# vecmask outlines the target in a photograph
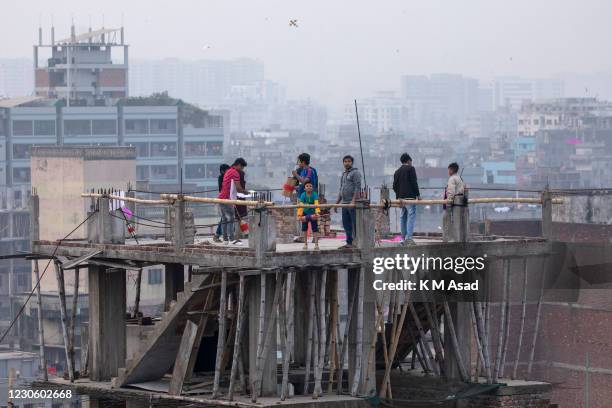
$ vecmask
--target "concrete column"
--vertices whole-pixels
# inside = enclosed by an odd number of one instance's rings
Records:
[[[94,381],[107,381],[118,374],[118,368],[125,366],[126,350],[126,325],[125,321],[126,309],[126,285],[125,270],[119,269],[108,269],[102,266],[88,265],[89,287],[89,367],[90,379]]]
[[[182,292],[184,289],[184,266],[181,264],[165,264],[164,278],[165,288],[164,310],[167,311],[170,309],[170,305],[173,300],[176,301],[178,292]]]
[[[375,242],[374,218],[368,200],[358,200],[356,204],[356,246],[361,252],[362,263],[360,267],[348,271],[348,298],[352,299],[355,290],[359,290],[359,274],[362,274],[363,294],[363,327],[361,339],[361,374],[359,380],[358,395],[373,395],[376,391],[376,375],[375,364],[370,365],[368,373],[368,352],[372,337],[374,335],[373,328],[375,324],[376,293],[372,285],[374,277],[371,264],[372,252]],[[354,377],[355,369],[357,364],[358,330],[357,330],[359,315],[359,291],[355,303],[349,336],[349,385],[351,390]],[[365,378],[369,378],[367,384]]]
[[[466,188],[463,196],[456,196],[454,199],[454,204],[445,210],[443,217],[443,238],[445,242],[467,242],[469,239],[469,208],[467,204],[468,196],[468,192]]]
[[[258,264],[262,265],[265,252],[270,251],[274,251],[276,248],[276,228],[274,218],[269,210],[263,205],[258,205],[255,209],[251,210],[249,220],[249,248],[254,249]]]
[[[172,238],[174,247],[176,252],[181,252],[185,244],[185,221],[184,217],[185,211],[185,201],[180,199],[175,201],[173,205],[174,213],[174,221],[172,224],[173,234]]]
[[[255,378],[256,372],[257,350],[257,343],[259,331],[259,316],[261,305],[261,288],[259,279],[252,279],[247,286],[248,318],[248,336],[249,340],[248,349],[248,368],[249,378]],[[275,326],[272,336],[272,343],[268,355],[264,357],[264,365],[262,379],[262,396],[266,396],[275,395],[277,390],[277,373],[276,350],[277,331]],[[267,329],[267,325],[273,323],[276,325],[276,321],[273,317],[274,313],[272,305],[274,296],[275,284],[275,277],[272,273],[265,276],[266,284],[265,293],[266,301],[264,337]]]
[[[39,220],[39,196],[36,194],[32,194],[29,201],[30,223],[30,228],[29,232],[31,241],[35,241],[39,240],[40,231]]]
[[[541,194],[542,206],[542,228],[542,236],[547,239],[552,239],[552,219],[553,221],[552,212],[552,198],[550,190],[547,185],[545,189]]]
[[[110,212],[109,201],[108,197],[100,197],[98,202],[98,206],[99,210],[96,216],[97,220],[97,243],[111,243],[112,241],[111,219]]]

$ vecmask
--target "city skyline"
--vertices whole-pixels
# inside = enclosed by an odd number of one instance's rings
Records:
[[[430,2],[422,4],[389,1],[377,6],[376,14],[370,6],[345,2],[297,4],[282,2],[254,2],[234,4],[183,1],[172,9],[156,7],[137,1],[126,4],[115,1],[108,2],[104,10],[72,1],[52,5],[39,1],[26,1],[27,7],[7,3],[5,15],[14,15],[13,21],[31,21],[31,24],[14,25],[8,20],[0,28],[0,33],[14,40],[4,45],[4,58],[31,57],[31,46],[37,41],[37,26],[41,22],[44,37],[48,38],[52,17],[59,38],[68,33],[73,18],[79,32],[91,26],[117,27],[124,23],[132,59],[157,59],[173,57],[191,60],[212,59],[255,58],[265,63],[267,77],[287,86],[289,98],[313,98],[337,107],[352,99],[366,97],[379,90],[398,89],[400,75],[443,72],[456,73],[485,80],[503,76],[517,76],[535,78],[563,76],[574,71],[576,77],[607,75],[612,76],[612,58],[600,52],[605,42],[605,17],[612,5],[594,1],[560,7],[551,1],[543,1],[535,5],[522,1],[500,6],[481,1],[458,5]],[[588,91],[589,86],[584,87],[588,96],[611,97],[610,84],[605,89]],[[582,78],[579,85],[595,82]],[[297,20],[297,27],[288,25],[292,19]]]

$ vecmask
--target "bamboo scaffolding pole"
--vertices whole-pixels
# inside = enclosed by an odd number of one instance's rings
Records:
[[[450,335],[453,348],[460,374],[462,378],[462,381],[469,381],[469,374],[467,373],[462,354],[459,345],[449,305],[447,301],[443,302],[445,317],[445,330],[448,329]]]
[[[402,330],[405,319],[406,313],[408,308],[408,304],[409,300],[406,298],[402,307],[401,314],[399,320],[397,329],[394,337],[391,344],[391,351],[389,355],[389,360],[390,362],[389,367],[386,368],[383,379],[379,396],[381,398],[385,398],[388,385],[390,382],[390,372],[393,362],[395,358],[395,354],[397,350],[397,346],[399,342],[399,338]]]
[[[384,318],[383,318],[380,325],[380,332],[383,351],[383,355],[385,364],[385,370],[390,365],[388,353],[388,350],[386,338],[386,328]],[[391,386],[389,382],[387,385],[388,387],[387,393],[389,394],[389,398],[392,398]],[[379,314],[384,314],[384,309],[377,305]]]
[[[288,333],[287,328],[287,309],[286,305],[288,300],[286,290],[287,292],[287,285],[283,284],[283,289],[280,294],[278,312],[278,328],[279,332],[277,337],[280,341],[281,361],[281,398],[284,398],[283,394],[282,385],[282,380],[284,376],[285,368],[285,358],[288,354],[287,343],[287,337]],[[284,278],[282,274],[280,279],[284,279],[286,283],[288,278]]]
[[[218,334],[216,355],[215,366],[215,370],[213,386],[212,398],[215,399],[219,396],[219,388],[222,366],[222,359],[225,342],[225,335],[226,313],[227,307],[226,303],[227,297],[227,272],[224,268],[221,275],[221,283],[220,296],[219,311]]]
[[[486,365],[482,343],[477,320],[475,309],[477,307],[475,302],[472,302],[471,307],[471,319],[473,331],[476,342],[478,358],[475,373],[476,382],[478,382],[480,363],[484,368]]]
[[[237,321],[236,304],[237,303],[235,290],[232,292],[230,292],[231,298],[228,297],[228,304],[230,305],[228,310],[232,310],[233,312],[230,317],[230,330],[227,337],[224,345],[222,361],[221,362],[221,376],[223,376],[225,369],[229,363],[230,351],[236,332]]]
[[[480,302],[474,302],[473,309],[475,316],[477,328],[477,333],[481,339],[480,344],[482,349],[483,359],[484,359],[483,366],[488,383],[492,383],[491,363],[491,359],[489,351],[488,342],[488,338],[485,327],[482,306]]]
[[[65,286],[63,269],[61,267],[58,262],[54,262],[58,287],[60,306],[60,312],[62,328],[62,332],[64,343],[64,349],[66,356],[67,368],[70,382],[74,382],[74,373],[71,369],[73,366],[71,359],[70,345],[71,346],[70,338],[68,334],[68,327],[66,305]]]
[[[509,260],[503,260],[503,272],[502,300],[500,304],[500,317],[498,331],[497,351],[496,355],[495,366],[493,373],[493,382],[497,382],[501,369],[503,351],[506,320],[506,300],[509,270]]]
[[[540,285],[540,293],[538,299],[536,310],[536,314],[534,332],[531,347],[529,361],[528,360],[527,378],[530,378],[533,363],[534,359],[538,333],[541,314],[542,302],[544,291],[545,276],[546,274],[548,263],[548,258],[543,258],[543,267]]]
[[[110,199],[117,200],[139,204],[148,205],[160,205],[169,204],[168,200],[163,199],[159,200],[142,199],[124,196],[120,196],[111,194],[89,193],[82,193],[81,196],[83,198],[97,198],[106,197]]]
[[[523,283],[521,305],[521,310],[520,327],[519,332],[517,349],[514,361],[513,369],[511,378],[515,379],[517,375],[518,366],[521,352],[524,333],[525,321],[526,316],[527,294],[528,273],[527,270],[527,258],[524,258],[523,261]]]
[[[511,260],[508,261],[507,289],[506,316],[504,332],[504,342],[501,362],[500,371],[500,377],[503,377],[504,375],[506,363],[506,357],[508,348],[509,336],[510,332],[511,310],[511,300],[512,302],[511,293],[511,277],[510,270]]]
[[[441,335],[437,323],[434,319],[431,311],[430,304],[426,302],[423,303],[425,310],[427,319],[429,323],[430,327],[430,331],[432,334],[432,338],[436,355],[435,358],[436,362],[437,360],[439,373],[441,377],[445,378],[444,364],[443,349],[443,345],[441,339]]]
[[[43,310],[41,293],[40,284],[39,267],[38,260],[34,260],[34,268],[36,283],[37,300],[38,328],[39,332],[38,335],[39,339],[40,365],[42,372],[44,381],[48,381],[48,377],[45,346],[43,317],[42,310]]]
[[[325,362],[326,338],[326,317],[325,313],[326,295],[326,286],[327,270],[323,269],[321,273],[320,283],[319,315],[320,322],[319,325],[319,353],[317,365],[319,366],[316,374],[315,385],[313,393],[313,399],[322,396],[322,375]]]
[[[244,314],[245,294],[245,279],[244,275],[240,275],[238,305],[236,313],[237,315],[237,323],[236,334],[234,340],[234,358],[232,364],[230,375],[230,382],[228,396],[229,401],[232,401],[234,392],[236,372],[242,364],[241,341],[241,337],[243,325],[245,318]],[[242,373],[243,371],[242,377],[244,377],[244,368],[241,369]],[[244,387],[241,391],[244,393],[245,391]],[[241,378],[241,387],[243,386]]]
[[[198,197],[186,195],[172,194],[161,194],[160,196],[167,204],[169,200],[170,201],[182,200],[188,202],[193,202],[215,204],[241,205],[243,206],[254,207],[263,205],[268,206],[272,206],[274,203],[265,201],[241,200],[237,200],[223,199],[207,197]]]
[[[311,366],[312,362],[312,356],[314,337],[314,325],[316,312],[315,309],[315,296],[316,292],[314,276],[311,272],[308,276],[309,286],[309,312],[307,326],[306,360],[305,367],[304,388],[303,395],[307,395],[309,390]]]
[[[413,352],[416,353],[419,363],[425,373],[425,374],[429,374],[430,371],[427,361],[423,356],[423,352],[421,339],[416,337],[415,336],[408,323],[406,326],[406,331],[413,345]]]
[[[256,368],[255,372],[258,373],[261,362],[260,360],[262,355],[263,349],[264,336],[266,327],[266,322],[265,317],[267,300],[266,299],[266,283],[267,275],[262,273],[260,276],[260,295],[259,318],[257,343],[256,358]],[[257,380],[257,375],[255,375],[255,378],[250,378],[251,384],[251,391],[254,399],[256,397],[255,388],[256,388],[255,384]]]
[[[285,333],[286,337],[285,348],[283,352],[283,373],[281,391],[281,399],[283,402],[288,395],[288,380],[290,360],[290,354],[293,347],[293,336],[294,314],[295,292],[294,294],[295,282],[295,272],[289,272],[287,276],[287,296],[288,300],[287,313],[284,314],[287,317]]]
[[[349,331],[352,323],[353,313],[355,307],[355,303],[357,298],[357,288],[353,287],[353,295],[348,306],[348,314],[344,332],[342,339],[341,351],[340,356],[338,381],[337,390],[338,395],[342,394],[343,386],[344,367],[345,357],[347,353],[348,345],[348,341]]]
[[[339,358],[338,355],[338,351],[339,315],[338,288],[338,270],[334,270],[330,272],[331,281],[330,296],[331,294],[330,311],[330,359],[329,357],[330,364],[328,386],[327,391],[330,395],[333,391],[334,378],[337,378],[337,370]]]
[[[266,331],[262,354],[257,356],[258,361],[257,370],[256,381],[252,391],[252,402],[257,402],[256,398],[260,395],[264,368],[265,363],[263,360],[264,356],[267,356],[270,351],[274,329],[276,328],[276,312],[278,309],[280,293],[282,289],[281,280],[278,271],[276,274],[274,297],[272,307],[272,314]]]
[[[373,332],[371,334],[371,340],[370,344],[367,358],[366,375],[365,383],[369,385],[370,379],[370,369],[372,363],[376,364],[375,360],[376,352],[375,354],[378,337],[378,331],[381,325],[384,321],[384,315],[382,311],[386,303],[387,291],[384,291],[380,304],[377,300],[376,305],[376,310],[377,314],[375,324],[373,328]],[[376,367],[375,365],[374,371],[376,371]]]
[[[414,302],[409,302],[408,306],[412,317],[418,332],[420,338],[424,346],[425,356],[428,360],[429,366],[433,372],[437,375],[439,375],[439,368],[436,363],[432,355],[429,347],[425,343],[426,334],[422,325],[419,317],[414,306]]]
[[[70,362],[71,364],[70,369],[72,372],[73,377],[76,377],[75,356],[74,346],[75,344],[75,328],[77,316],[78,302],[79,287],[79,283],[80,267],[76,266],[74,274],[74,289],[73,294],[71,316],[69,328],[70,346],[70,351],[71,355]]]
[[[364,270],[360,266],[359,270],[358,285],[358,289],[356,333],[357,337],[356,342],[356,351],[355,353],[356,357],[355,370],[351,390],[351,396],[356,396],[359,390],[361,383],[361,377],[363,350],[363,327],[364,295]]]

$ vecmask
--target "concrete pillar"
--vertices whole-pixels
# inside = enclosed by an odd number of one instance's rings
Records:
[[[173,300],[176,301],[178,292],[182,292],[184,289],[184,266],[181,264],[165,264],[164,278],[165,288],[164,310],[167,311],[170,309],[170,305]]]
[[[185,222],[184,218],[185,210],[185,201],[181,199],[177,199],[173,204],[174,210],[174,221],[172,224],[173,234],[172,238],[174,247],[176,252],[181,252],[185,244]]]
[[[274,218],[269,210],[262,204],[251,210],[249,220],[249,248],[254,249],[259,266],[261,265],[266,251],[274,251],[276,248],[276,227]]]
[[[348,299],[352,299],[355,290],[359,290],[359,274],[363,275],[363,327],[361,341],[361,372],[358,390],[358,395],[373,395],[376,391],[376,375],[375,364],[370,365],[368,373],[368,362],[367,362],[369,347],[374,332],[376,303],[376,293],[373,287],[374,276],[372,272],[372,252],[375,242],[374,218],[368,200],[358,200],[356,204],[356,246],[361,252],[362,263],[360,267],[348,270]],[[355,303],[349,337],[348,361],[349,365],[349,390],[353,387],[354,374],[357,363],[358,331],[359,291]],[[367,384],[365,378],[369,378]]]
[[[469,208],[467,204],[468,200],[468,192],[466,188],[463,196],[456,196],[454,199],[454,204],[446,209],[443,216],[443,240],[446,242],[467,242],[469,239]]]
[[[552,198],[550,190],[547,185],[545,189],[541,194],[542,206],[542,228],[542,236],[547,239],[552,239],[552,219],[553,221],[552,212]]]
[[[40,231],[39,220],[39,196],[36,194],[32,194],[29,201],[30,223],[30,228],[29,232],[31,241],[35,241],[39,240]]]
[[[90,380],[95,381],[107,381],[118,374],[118,368],[125,366],[126,350],[126,325],[125,321],[126,309],[126,285],[125,270],[108,268],[102,266],[88,265],[89,285],[89,366]]]
[[[97,243],[112,243],[112,237],[110,209],[109,198],[107,197],[100,197],[98,201],[98,213],[96,214],[97,222]]]
[[[265,295],[266,301],[264,339],[268,324],[274,323],[275,327],[272,336],[272,341],[268,355],[264,357],[264,365],[262,379],[262,396],[268,396],[275,395],[277,390],[277,365],[276,352],[277,348],[276,343],[277,338],[276,321],[273,317],[274,313],[272,305],[274,296],[275,284],[275,278],[274,274],[267,274],[265,278],[266,282]],[[252,279],[247,286],[248,318],[248,336],[249,340],[248,349],[248,371],[250,380],[255,378],[256,372],[257,350],[257,342],[259,331],[259,316],[261,305],[261,287],[259,279]]]

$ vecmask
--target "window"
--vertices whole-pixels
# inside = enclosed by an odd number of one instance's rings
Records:
[[[117,122],[113,118],[109,120],[92,120],[92,129],[94,135],[117,135]]]
[[[56,134],[55,121],[53,120],[35,120],[34,123],[34,135],[39,136],[50,136]]]
[[[30,168],[13,168],[13,181],[17,183],[26,183],[30,182]]]
[[[217,174],[218,176],[218,171],[219,167],[217,164],[207,164],[206,167],[206,178],[216,178]]]
[[[32,122],[31,120],[13,120],[13,135],[16,136],[29,136],[33,135],[33,131]]]
[[[136,174],[137,180],[142,181],[147,181],[149,178],[149,166],[145,165],[139,165],[137,166],[136,167]]]
[[[161,156],[164,157],[175,157],[177,153],[176,149],[177,149],[177,142],[155,142],[151,144],[151,157],[157,157]]]
[[[185,145],[185,154],[187,157],[198,156],[204,156],[206,153],[206,144],[203,142],[186,142]]]
[[[21,287],[27,287],[28,285],[28,279],[29,275],[28,274],[20,273],[21,274],[17,274],[17,285]]]
[[[64,131],[65,135],[69,136],[86,135],[91,135],[91,120],[64,120]]]
[[[214,156],[221,156],[222,154],[222,146],[223,146],[222,142],[207,142],[206,145],[206,149],[207,155]]]
[[[151,134],[176,134],[176,120],[172,119],[152,119],[150,122],[151,130]]]
[[[149,157],[149,143],[139,142],[130,142],[128,146],[132,146],[136,148],[136,151],[137,157]]]
[[[125,122],[125,130],[126,134],[149,134],[149,123],[147,119],[126,119]]]
[[[205,178],[205,166],[202,164],[187,164],[185,167],[185,178],[188,179],[200,179]]]
[[[152,165],[151,168],[151,178],[153,179],[172,180],[176,180],[177,176],[177,169],[175,165]]]
[[[162,270],[160,269],[149,269],[148,272],[148,284],[150,285],[154,285],[161,284],[162,282]]]
[[[13,147],[13,159],[28,159],[30,158],[31,148],[32,145],[28,144],[14,144]]]

